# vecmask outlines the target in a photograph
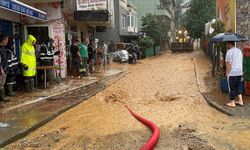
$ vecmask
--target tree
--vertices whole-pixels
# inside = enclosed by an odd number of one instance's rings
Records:
[[[174,16],[175,24],[178,28],[179,26],[180,21],[181,23],[182,11],[181,4],[185,1],[183,0],[177,0],[176,2],[175,15]]]
[[[217,73],[220,77],[224,77],[225,76],[226,66],[225,64],[221,64],[220,58],[221,56],[221,51],[223,56],[223,61],[225,61],[226,51],[226,44],[222,42],[220,42],[215,44],[217,56],[216,57],[214,53],[213,56],[213,60],[212,71],[212,75],[215,75],[216,64],[217,66]],[[210,39],[211,40],[213,36],[218,35],[216,34],[223,33],[224,31],[224,26],[225,26],[223,22],[219,20],[216,21],[216,22],[212,24],[212,29],[213,27],[214,31],[211,35],[208,35],[208,39]]]
[[[195,39],[197,39],[201,38],[204,34],[204,25],[211,20],[216,17],[216,1],[214,0],[191,0],[190,7],[186,14],[187,16],[185,20],[184,25],[189,32],[191,37]]]
[[[155,42],[154,46],[158,46],[160,45],[162,41],[164,41],[168,40],[168,36],[169,26],[168,24],[163,22],[159,19],[158,20],[157,16],[149,13],[145,16],[143,16],[141,20],[142,24],[142,32],[146,33],[146,36],[148,36],[152,38]]]

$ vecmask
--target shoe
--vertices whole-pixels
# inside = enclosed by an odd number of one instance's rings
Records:
[[[30,87],[31,91],[35,91],[34,84],[34,79],[30,79]]]
[[[7,85],[7,95],[10,96],[16,96],[16,94],[17,93],[13,92],[13,84],[9,84],[11,85]]]
[[[31,92],[30,84],[30,80],[25,80],[24,83],[26,93],[27,92]]]
[[[244,103],[236,102],[234,103],[239,106],[244,106]]]
[[[5,96],[5,90],[4,89],[0,89],[0,101],[6,101]]]

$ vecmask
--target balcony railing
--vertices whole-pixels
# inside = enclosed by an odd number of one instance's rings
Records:
[[[129,26],[128,27],[128,32],[133,33],[137,33],[138,32],[138,28],[137,27]]]

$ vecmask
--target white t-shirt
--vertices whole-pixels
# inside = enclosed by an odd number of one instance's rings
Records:
[[[232,65],[231,70],[229,75],[232,76],[242,76],[243,74],[243,55],[241,50],[235,47],[232,48],[227,51],[226,58],[226,62],[231,64]]]

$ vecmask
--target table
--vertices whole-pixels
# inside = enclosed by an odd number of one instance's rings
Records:
[[[47,87],[47,81],[46,83],[47,79],[47,75],[46,71],[49,70],[53,70],[51,69],[55,70],[54,69],[60,70],[61,69],[60,66],[38,66],[37,65],[36,70],[44,70],[44,89],[48,88]],[[36,75],[36,84],[37,82],[37,73]]]

